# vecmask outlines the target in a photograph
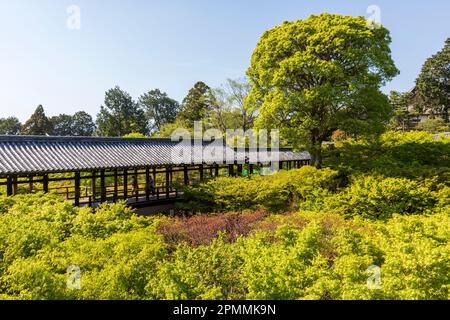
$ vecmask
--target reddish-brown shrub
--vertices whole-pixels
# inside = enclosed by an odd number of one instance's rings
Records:
[[[260,210],[255,212],[245,213],[224,213],[213,215],[198,215],[186,218],[174,218],[166,219],[160,223],[157,229],[158,233],[162,234],[166,242],[171,245],[175,245],[182,242],[186,242],[192,246],[205,245],[209,245],[221,232],[225,232],[225,239],[230,242],[234,242],[238,236],[245,236],[249,234],[258,222],[268,216],[267,212]]]

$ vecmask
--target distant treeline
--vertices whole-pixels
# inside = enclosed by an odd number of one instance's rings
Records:
[[[251,86],[246,78],[235,80],[228,79],[226,83],[219,88],[213,89],[201,81],[196,83],[183,100],[181,104],[159,89],[150,90],[139,97],[137,101],[133,99],[131,95],[117,86],[105,92],[105,99],[95,120],[87,112],[79,111],[72,115],[62,114],[55,116],[47,117],[43,106],[39,105],[31,116],[25,123],[21,123],[17,117],[0,118],[0,134],[13,135],[91,136],[169,136],[174,128],[183,127],[189,129],[193,127],[194,121],[202,121],[205,127],[212,127],[224,130],[228,128],[241,128],[245,130],[252,127],[256,112],[244,106],[244,99],[248,94]]]

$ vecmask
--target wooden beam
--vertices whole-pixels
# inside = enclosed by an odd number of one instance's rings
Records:
[[[115,168],[113,172],[114,178],[114,193],[113,198],[114,196],[114,202],[117,202],[118,198],[118,170],[116,169]]]
[[[94,170],[92,173],[91,183],[92,199],[94,202],[96,198],[96,173]]]
[[[238,164],[237,167],[238,176],[242,176],[243,169],[243,165],[242,164]]]
[[[202,163],[199,167],[200,179],[200,181],[203,181],[204,179],[204,167]]]
[[[9,176],[7,178],[7,196],[12,196],[13,194],[13,189],[12,178],[13,177]]]
[[[29,177],[29,188],[31,194],[33,191],[33,177],[31,174]]]
[[[105,175],[105,170],[101,170],[100,173],[100,183],[101,199],[101,203],[106,202],[106,192]]]
[[[145,189],[146,201],[149,201],[150,199],[150,170],[147,166],[146,170],[145,177],[146,184],[145,182]]]
[[[17,195],[18,193],[18,178],[19,177],[15,176],[13,178],[13,195]]]
[[[44,193],[48,193],[49,191],[49,179],[48,174],[44,174],[43,177],[43,189]]]
[[[123,174],[123,198],[126,199],[128,198],[128,170],[126,169],[124,169]]]
[[[169,168],[171,167],[166,167],[166,198],[169,198],[169,191],[170,177],[170,173]]]
[[[137,201],[138,203],[139,197],[139,185],[138,174],[138,170],[136,167],[134,171],[135,183],[133,187],[135,192],[134,196],[135,196],[136,203]]]
[[[215,177],[218,177],[219,175],[219,165],[217,164],[215,164]]]
[[[234,176],[234,164],[229,164],[229,176]]]
[[[75,192],[75,197],[74,202],[75,206],[79,206],[80,204],[80,172],[75,172],[74,176]]]
[[[187,185],[185,186],[189,185],[189,177],[188,172],[188,168],[185,164],[184,169],[184,185]]]

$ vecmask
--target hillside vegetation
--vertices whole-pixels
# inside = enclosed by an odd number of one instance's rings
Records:
[[[219,178],[186,190],[186,200],[181,206],[185,216],[172,218],[163,216],[139,217],[122,203],[103,206],[94,213],[89,208],[76,208],[52,194],[22,195],[10,198],[0,197],[0,298],[7,299],[450,299],[450,217],[449,140],[434,140],[431,135],[420,133],[390,133],[373,142],[346,140],[338,143],[325,153],[327,168],[319,170],[312,167],[280,172],[268,177]],[[71,266],[79,267],[80,274],[79,288],[71,288],[66,284],[72,274],[67,270]]]

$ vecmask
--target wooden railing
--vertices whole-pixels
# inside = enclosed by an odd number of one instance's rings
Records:
[[[172,186],[166,187],[164,183],[162,183],[155,187],[147,189],[145,185],[139,185],[133,190],[133,185],[127,185],[127,191],[125,194],[125,185],[117,185],[117,190],[115,186],[106,186],[105,194],[106,196],[106,202],[115,202],[119,200],[127,200],[131,203],[135,203],[161,200],[168,199],[175,199],[179,197],[180,193],[178,189]],[[102,191],[100,186],[97,187],[94,195],[92,192],[92,187],[86,186],[80,186],[80,205],[87,205],[91,206],[96,203],[101,202],[101,197]],[[61,186],[57,187],[49,188],[49,192],[53,192],[64,197],[68,200],[75,200],[75,186]]]

